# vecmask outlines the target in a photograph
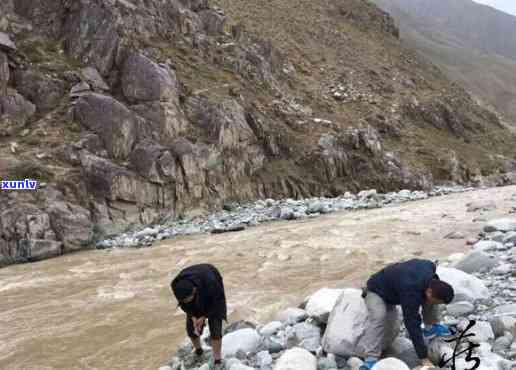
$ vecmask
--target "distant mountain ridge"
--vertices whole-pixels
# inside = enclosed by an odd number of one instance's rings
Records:
[[[451,78],[459,81],[484,102],[495,107],[514,125],[516,121],[516,37],[516,17],[490,7],[467,0],[432,1],[428,0],[372,0],[379,6],[392,15],[399,24],[401,37],[407,44],[416,49],[444,69]]]

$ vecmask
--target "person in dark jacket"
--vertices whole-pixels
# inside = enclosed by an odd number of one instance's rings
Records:
[[[215,368],[220,367],[221,363],[222,325],[223,320],[227,320],[227,313],[226,300],[222,276],[214,266],[209,264],[199,264],[185,268],[175,277],[171,283],[171,288],[181,308],[186,314],[186,331],[191,340],[197,355],[201,356],[203,353],[200,338],[207,318],[209,326],[214,359]]]
[[[436,264],[432,261],[420,259],[413,259],[408,261],[392,264],[371,276],[367,283],[367,288],[364,292],[365,301],[368,309],[368,324],[364,332],[363,342],[365,362],[361,369],[367,370],[371,369],[381,356],[383,343],[387,335],[399,328],[400,323],[398,317],[396,306],[400,305],[402,310],[404,324],[418,356],[422,361],[422,365],[433,367],[427,356],[427,348],[424,338],[452,334],[446,325],[438,324],[439,317],[438,304],[448,304],[454,299],[454,290],[449,284],[440,280],[436,273]],[[425,330],[421,328],[422,320],[425,324]],[[420,314],[421,307],[423,312],[423,320]]]

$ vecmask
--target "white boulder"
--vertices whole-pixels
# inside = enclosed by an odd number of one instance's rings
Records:
[[[279,359],[274,366],[274,370],[317,370],[317,362],[316,357],[306,350],[301,348],[296,347],[286,351]]]
[[[454,288],[455,294],[454,302],[466,301],[473,302],[479,299],[487,299],[489,296],[489,291],[482,281],[476,277],[454,268],[440,267],[437,268],[437,273],[442,281],[449,283]]]
[[[222,343],[222,355],[224,358],[229,357],[234,357],[239,350],[240,350],[246,353],[256,351],[260,343],[260,336],[256,330],[249,328],[240,329],[223,336]]]
[[[410,368],[403,362],[395,358],[390,357],[392,358],[389,358],[383,359],[376,363],[373,368],[375,370],[410,370]]]
[[[310,297],[307,303],[305,308],[309,316],[314,317],[317,321],[326,323],[331,312],[343,290],[341,289],[334,289],[324,288],[319,290]]]

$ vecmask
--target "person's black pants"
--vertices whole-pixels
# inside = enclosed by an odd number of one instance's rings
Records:
[[[218,340],[222,338],[222,319],[216,318],[208,318],[208,323],[210,331],[210,337],[214,340]],[[187,316],[186,321],[186,327],[187,333],[189,337],[194,339],[198,337],[195,333],[192,318],[191,316]],[[202,334],[202,327],[201,332]]]

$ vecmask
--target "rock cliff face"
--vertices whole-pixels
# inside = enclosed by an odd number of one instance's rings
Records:
[[[226,201],[271,197],[329,196],[373,186],[384,191],[400,188],[428,188],[435,182],[475,182],[488,175],[507,172],[513,137],[501,126],[495,115],[478,107],[463,89],[449,84],[439,71],[400,46],[392,18],[375,7],[359,0],[345,2],[301,1],[293,11],[282,1],[273,1],[262,7],[246,1],[166,0],[19,0],[0,3],[0,178],[9,180],[35,178],[41,182],[38,191],[0,192],[0,265],[45,258],[84,248],[95,239],[133,226],[196,213],[219,207]]]

